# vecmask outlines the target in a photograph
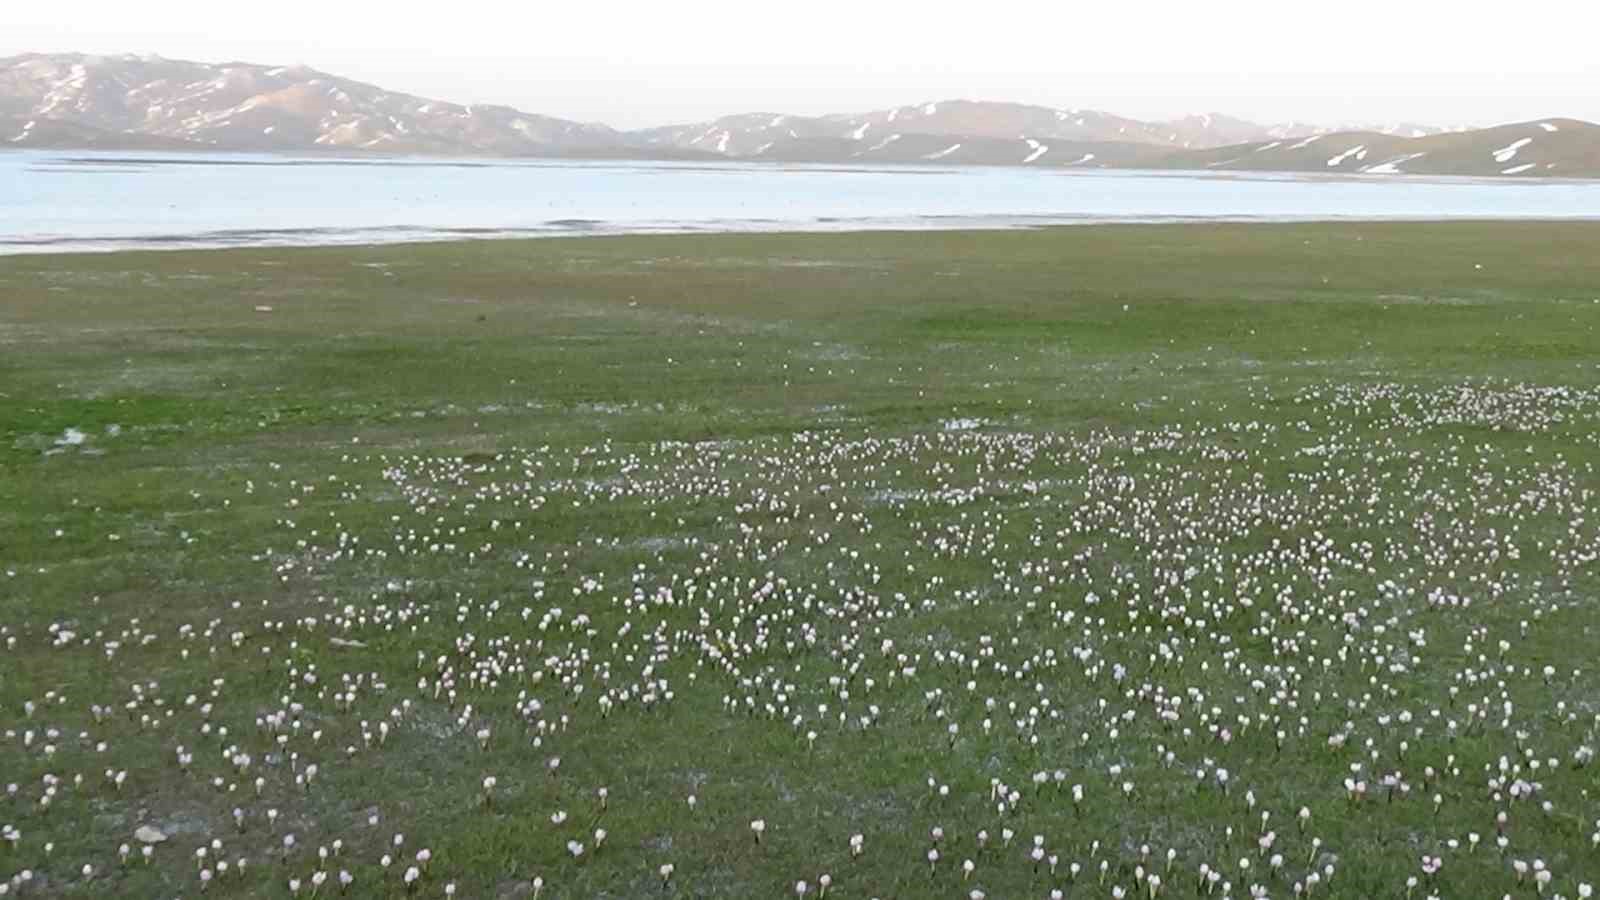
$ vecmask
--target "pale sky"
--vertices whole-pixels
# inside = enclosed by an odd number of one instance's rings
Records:
[[[71,4],[0,0],[0,56],[29,51],[137,52],[187,59],[305,65],[395,89],[455,102],[508,104],[531,112],[634,128],[750,111],[797,113],[854,112],[938,99],[967,98],[1101,109],[1142,119],[1216,111],[1264,122],[1297,119],[1331,125],[1401,121],[1470,126],[1561,115],[1600,121],[1600,3],[1582,0],[1394,0],[1382,4],[1293,0],[979,2],[834,0],[775,3],[758,0],[550,0],[415,2],[404,0],[260,0],[246,4],[199,0],[75,0]]]

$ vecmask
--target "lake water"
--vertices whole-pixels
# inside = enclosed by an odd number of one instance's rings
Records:
[[[0,253],[212,246],[359,243],[480,237],[709,231],[994,228],[1109,221],[1234,220],[1564,219],[1600,218],[1600,182],[1449,179],[1396,176],[1338,177],[1030,169],[527,160],[466,160],[0,151]]]

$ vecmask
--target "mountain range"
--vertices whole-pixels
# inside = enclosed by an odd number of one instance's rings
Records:
[[[271,66],[239,62],[211,64],[135,55],[27,54],[0,59],[0,147],[278,152],[328,151],[409,154],[771,161],[838,164],[873,163],[1308,172],[1381,175],[1409,174],[1600,177],[1600,126],[1562,117],[1482,129],[1448,128],[1412,123],[1331,128],[1298,123],[1264,125],[1214,113],[1151,123],[1099,111],[953,99],[856,114],[811,116],[748,112],[706,122],[631,131],[530,113],[500,105],[462,105],[400,93],[301,66]]]

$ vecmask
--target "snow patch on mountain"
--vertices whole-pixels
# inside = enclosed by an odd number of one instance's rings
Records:
[[[1358,161],[1364,158],[1366,153],[1366,149],[1365,145],[1358,145],[1327,160],[1326,166],[1331,167],[1335,167],[1340,166],[1353,157]]]
[[[1379,174],[1383,175],[1396,174],[1405,174],[1400,167],[1405,164],[1426,156],[1425,151],[1401,156],[1387,161],[1383,163],[1367,167],[1361,170],[1365,174]]]
[[[902,135],[897,133],[890,135],[886,138],[868,148],[867,152],[875,152],[883,149],[901,139]]]
[[[1518,152],[1533,142],[1533,138],[1523,138],[1493,152],[1492,155],[1496,163],[1503,164],[1510,161],[1516,157]]]

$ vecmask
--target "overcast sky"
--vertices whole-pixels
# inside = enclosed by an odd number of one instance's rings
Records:
[[[70,4],[0,0],[0,56],[29,51],[138,52],[188,59],[306,65],[399,90],[460,102],[508,104],[533,112],[632,127],[696,120],[738,111],[849,112],[947,98],[989,99],[1102,109],[1145,119],[1216,111],[1261,121],[1300,119],[1326,124],[1402,121],[1468,126],[1559,115],[1600,120],[1600,2],[1541,0],[1479,5],[1471,0],[1405,0],[1368,4],[1294,0],[973,2],[846,0],[764,3],[759,0],[546,0],[421,2],[348,0],[262,0],[246,4],[199,0],[76,0]]]

